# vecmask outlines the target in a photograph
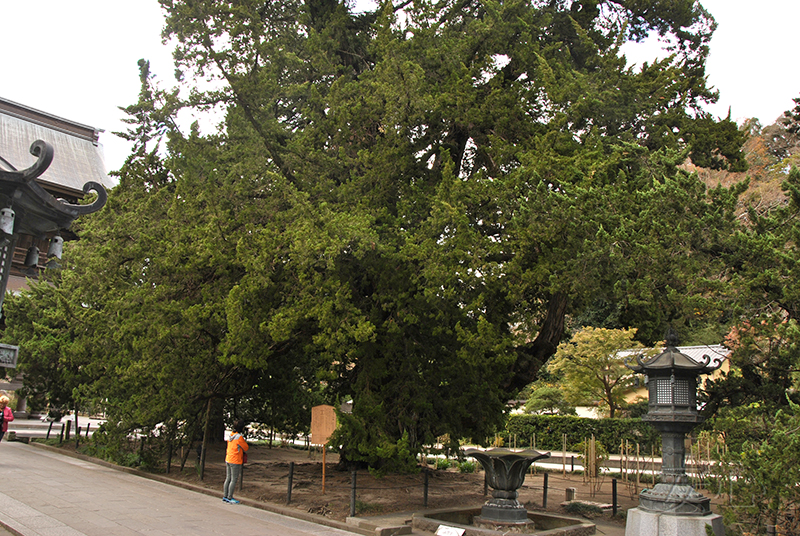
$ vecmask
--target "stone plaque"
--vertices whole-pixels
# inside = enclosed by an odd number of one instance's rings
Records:
[[[0,344],[0,367],[11,368],[16,368],[19,348],[18,346],[9,345],[5,344]]]

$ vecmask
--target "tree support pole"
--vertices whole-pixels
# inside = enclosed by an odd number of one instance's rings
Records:
[[[210,417],[212,401],[209,397],[207,405],[206,416],[202,446],[199,472],[200,480],[202,481],[204,477],[204,468],[210,433]]]

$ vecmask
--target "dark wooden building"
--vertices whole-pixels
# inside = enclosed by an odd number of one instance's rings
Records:
[[[109,190],[115,185],[106,172],[99,137],[101,130],[43,112],[0,97],[0,169],[10,171],[22,170],[34,164],[38,158],[30,153],[31,146],[35,140],[43,140],[54,147],[54,156],[49,168],[35,181],[50,194],[71,204],[76,204],[86,195],[82,189],[87,182],[96,182]],[[15,247],[6,291],[13,292],[25,287],[25,278],[36,278],[48,261],[47,256],[52,236],[42,236],[20,235]],[[34,244],[40,253],[36,267],[25,266],[26,257]],[[62,232],[63,239],[70,240],[69,231]]]
[[[100,130],[16,103],[0,97],[0,175],[16,175],[42,163],[42,151],[53,157],[42,174],[31,174],[23,181],[35,180],[35,199],[43,203],[41,215],[55,209],[62,219],[43,226],[34,213],[39,211],[23,196],[30,195],[31,187],[8,187],[0,195],[0,233],[4,237],[0,252],[0,287],[9,292],[16,292],[27,287],[27,279],[37,279],[49,262],[53,262],[51,245],[75,238],[69,230],[69,224],[77,214],[65,213],[63,203],[76,206],[85,195],[84,186],[93,183],[109,190],[115,185],[105,171],[102,147],[99,143]],[[21,386],[20,377],[0,381],[0,391],[11,393]],[[3,211],[17,211],[15,222],[12,218],[13,240],[3,225]],[[26,400],[18,400],[15,416],[22,417],[27,415]],[[38,156],[31,153],[34,143],[40,141],[48,145],[37,143]],[[106,201],[103,192],[101,205]]]

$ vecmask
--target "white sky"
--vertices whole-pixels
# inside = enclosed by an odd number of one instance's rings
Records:
[[[157,0],[39,0],[32,2],[17,0],[0,0],[0,97],[106,131],[101,136],[108,170],[118,169],[129,152],[129,144],[111,133],[126,128],[120,121],[125,116],[117,107],[136,103],[139,88],[137,60],[144,58],[151,60],[151,69],[167,88],[173,86],[171,47],[162,44],[160,34],[164,18]],[[764,124],[770,124],[786,110],[794,107],[793,98],[800,96],[800,71],[793,62],[797,22],[800,18],[800,0],[701,0],[720,25],[712,41],[708,69],[710,84],[720,91],[720,102],[709,110],[717,116],[725,116],[730,106],[733,119],[739,120],[755,116]]]

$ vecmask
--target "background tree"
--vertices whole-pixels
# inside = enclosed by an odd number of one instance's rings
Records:
[[[576,415],[575,407],[566,401],[564,391],[557,385],[550,381],[538,380],[522,391],[520,397],[525,399],[524,411],[527,413],[540,414]]]
[[[592,405],[597,402],[608,411],[609,417],[614,418],[617,411],[625,407],[624,394],[634,386],[635,379],[630,370],[625,365],[625,360],[631,354],[622,354],[627,350],[636,350],[643,347],[634,340],[635,330],[613,330],[587,327],[576,332],[570,340],[560,344],[556,353],[547,365],[550,373],[559,380],[568,401],[575,405]]]
[[[745,528],[749,531],[768,525],[775,525],[779,533],[793,534],[800,528],[797,512],[800,495],[796,483],[800,477],[797,458],[800,451],[800,407],[791,402],[776,412],[767,410],[757,403],[731,408],[714,421],[715,429],[724,432],[724,440],[715,451],[720,462],[721,475],[730,494],[730,501],[721,508],[728,533],[745,533],[736,529]]]
[[[94,313],[77,303],[46,279],[31,283],[30,289],[18,294],[9,294],[3,308],[7,320],[4,334],[5,340],[22,341],[17,372],[24,375],[24,384],[17,394],[27,398],[31,412],[44,411],[57,420],[70,411],[92,409],[80,395],[80,388],[96,380],[89,367],[90,357],[85,350],[87,330],[92,330]]]
[[[773,409],[784,406],[791,400],[798,403],[797,386],[800,363],[796,350],[798,339],[798,295],[794,283],[800,267],[797,245],[800,229],[797,222],[800,205],[800,172],[794,167],[782,185],[788,201],[762,213],[752,208],[747,213],[749,221],[736,236],[728,257],[739,293],[736,302],[740,320],[730,333],[727,343],[731,351],[732,372],[720,380],[707,383],[709,402],[707,410],[710,414],[726,404],[745,405],[755,402],[762,403]]]

